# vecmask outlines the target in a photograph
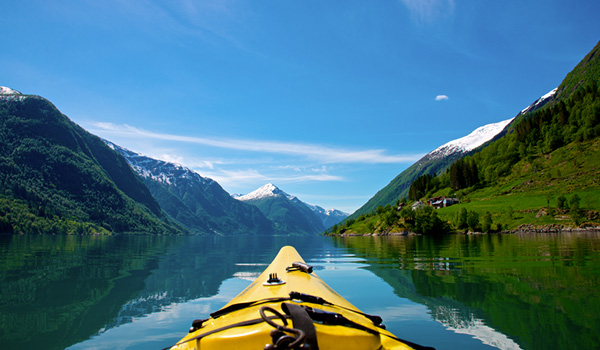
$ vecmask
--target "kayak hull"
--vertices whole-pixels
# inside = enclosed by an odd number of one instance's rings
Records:
[[[285,331],[272,335],[276,326],[294,330],[296,319],[291,320],[285,313],[297,305],[303,310],[307,310],[315,321],[311,322],[316,334],[316,343],[310,348],[359,350],[372,349],[391,350],[414,349],[375,323],[372,317],[363,313],[333,290],[311,270],[307,271],[304,261],[293,247],[287,246],[282,248],[273,261],[255,281],[208,319],[196,324],[194,329],[170,349],[175,350],[246,349],[250,350],[263,349],[269,344],[275,344],[278,336],[288,336],[279,339],[283,344],[300,336],[296,334]],[[294,265],[302,267],[296,269]]]

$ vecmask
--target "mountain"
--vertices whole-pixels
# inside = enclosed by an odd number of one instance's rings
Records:
[[[122,157],[103,143],[101,139],[87,132],[65,116],[49,101],[39,96],[27,95],[3,86],[0,90],[0,226],[0,232],[21,233],[114,233],[141,232],[157,234],[183,233],[182,229],[168,219],[148,190]]]
[[[421,233],[464,232],[532,231],[557,232],[566,229],[594,229],[600,226],[600,205],[598,201],[600,170],[600,85],[600,41],[565,78],[559,86],[517,114],[511,123],[489,141],[471,151],[450,165],[447,172],[438,172],[436,176],[422,176],[414,183],[420,188],[415,197],[421,200],[434,197],[452,196],[459,200],[458,204],[436,210],[429,206],[413,211],[409,205],[400,211],[394,206],[385,206],[350,219],[337,226],[334,233],[382,233],[411,231]]]
[[[274,222],[276,230],[283,233],[297,235],[311,235],[323,232],[326,228],[323,223],[322,219],[308,206],[297,198],[286,193],[274,185],[269,183],[250,193],[245,195],[237,195],[233,197],[239,201],[244,202],[255,206],[268,218]]]
[[[418,177],[426,174],[433,175],[442,173],[455,161],[474,151],[487,143],[496,139],[504,135],[506,127],[525,113],[532,112],[542,107],[552,99],[558,89],[554,89],[538,99],[514,117],[503,121],[486,125],[478,128],[466,136],[449,142],[437,148],[420,159],[401,173],[386,186],[375,194],[370,200],[349,217],[355,218],[362,214],[373,212],[379,206],[384,206],[389,204],[393,204],[397,201],[408,197],[408,191],[411,184]]]
[[[176,220],[192,232],[197,233],[225,235],[238,234],[271,234],[275,232],[271,221],[256,207],[233,199],[219,184],[211,179],[203,177],[196,172],[180,165],[151,158],[128,150],[105,140],[108,145],[123,156],[131,166],[142,178],[145,184],[163,209],[170,217]]]
[[[325,209],[319,206],[307,203],[304,203],[320,218],[323,224],[326,229],[342,221],[349,216],[349,214],[336,209]]]

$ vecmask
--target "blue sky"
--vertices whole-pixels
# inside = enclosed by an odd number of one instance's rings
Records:
[[[480,126],[510,118],[536,99],[554,88],[600,39],[600,2],[592,0],[537,1],[435,0],[357,0],[151,1],[99,0],[89,1],[33,1],[5,1],[0,14],[0,85],[48,98],[67,116],[91,132],[139,153],[185,165],[219,182],[229,193],[247,193],[269,182],[311,204],[353,212],[416,160],[444,143],[463,136]]]

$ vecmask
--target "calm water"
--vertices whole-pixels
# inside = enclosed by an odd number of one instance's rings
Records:
[[[329,285],[365,312],[382,316],[388,328],[399,337],[441,349],[597,349],[600,341],[600,234],[549,234],[418,237],[284,238],[128,237],[0,236],[0,343],[3,349],[161,349],[175,343],[185,334],[193,319],[202,318],[221,307],[250,283],[274,257],[281,246],[291,244]]]

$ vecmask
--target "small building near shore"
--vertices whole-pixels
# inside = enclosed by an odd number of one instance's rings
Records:
[[[412,210],[416,210],[421,208],[425,206],[426,204],[420,200],[412,204]]]
[[[427,205],[434,207],[436,209],[443,208],[441,207],[446,207],[459,203],[458,199],[457,198],[453,198],[447,197],[440,196],[436,197],[433,197],[429,199],[428,198]]]
[[[443,206],[446,207],[459,203],[459,200],[456,198],[451,198],[445,197],[443,201]]]

